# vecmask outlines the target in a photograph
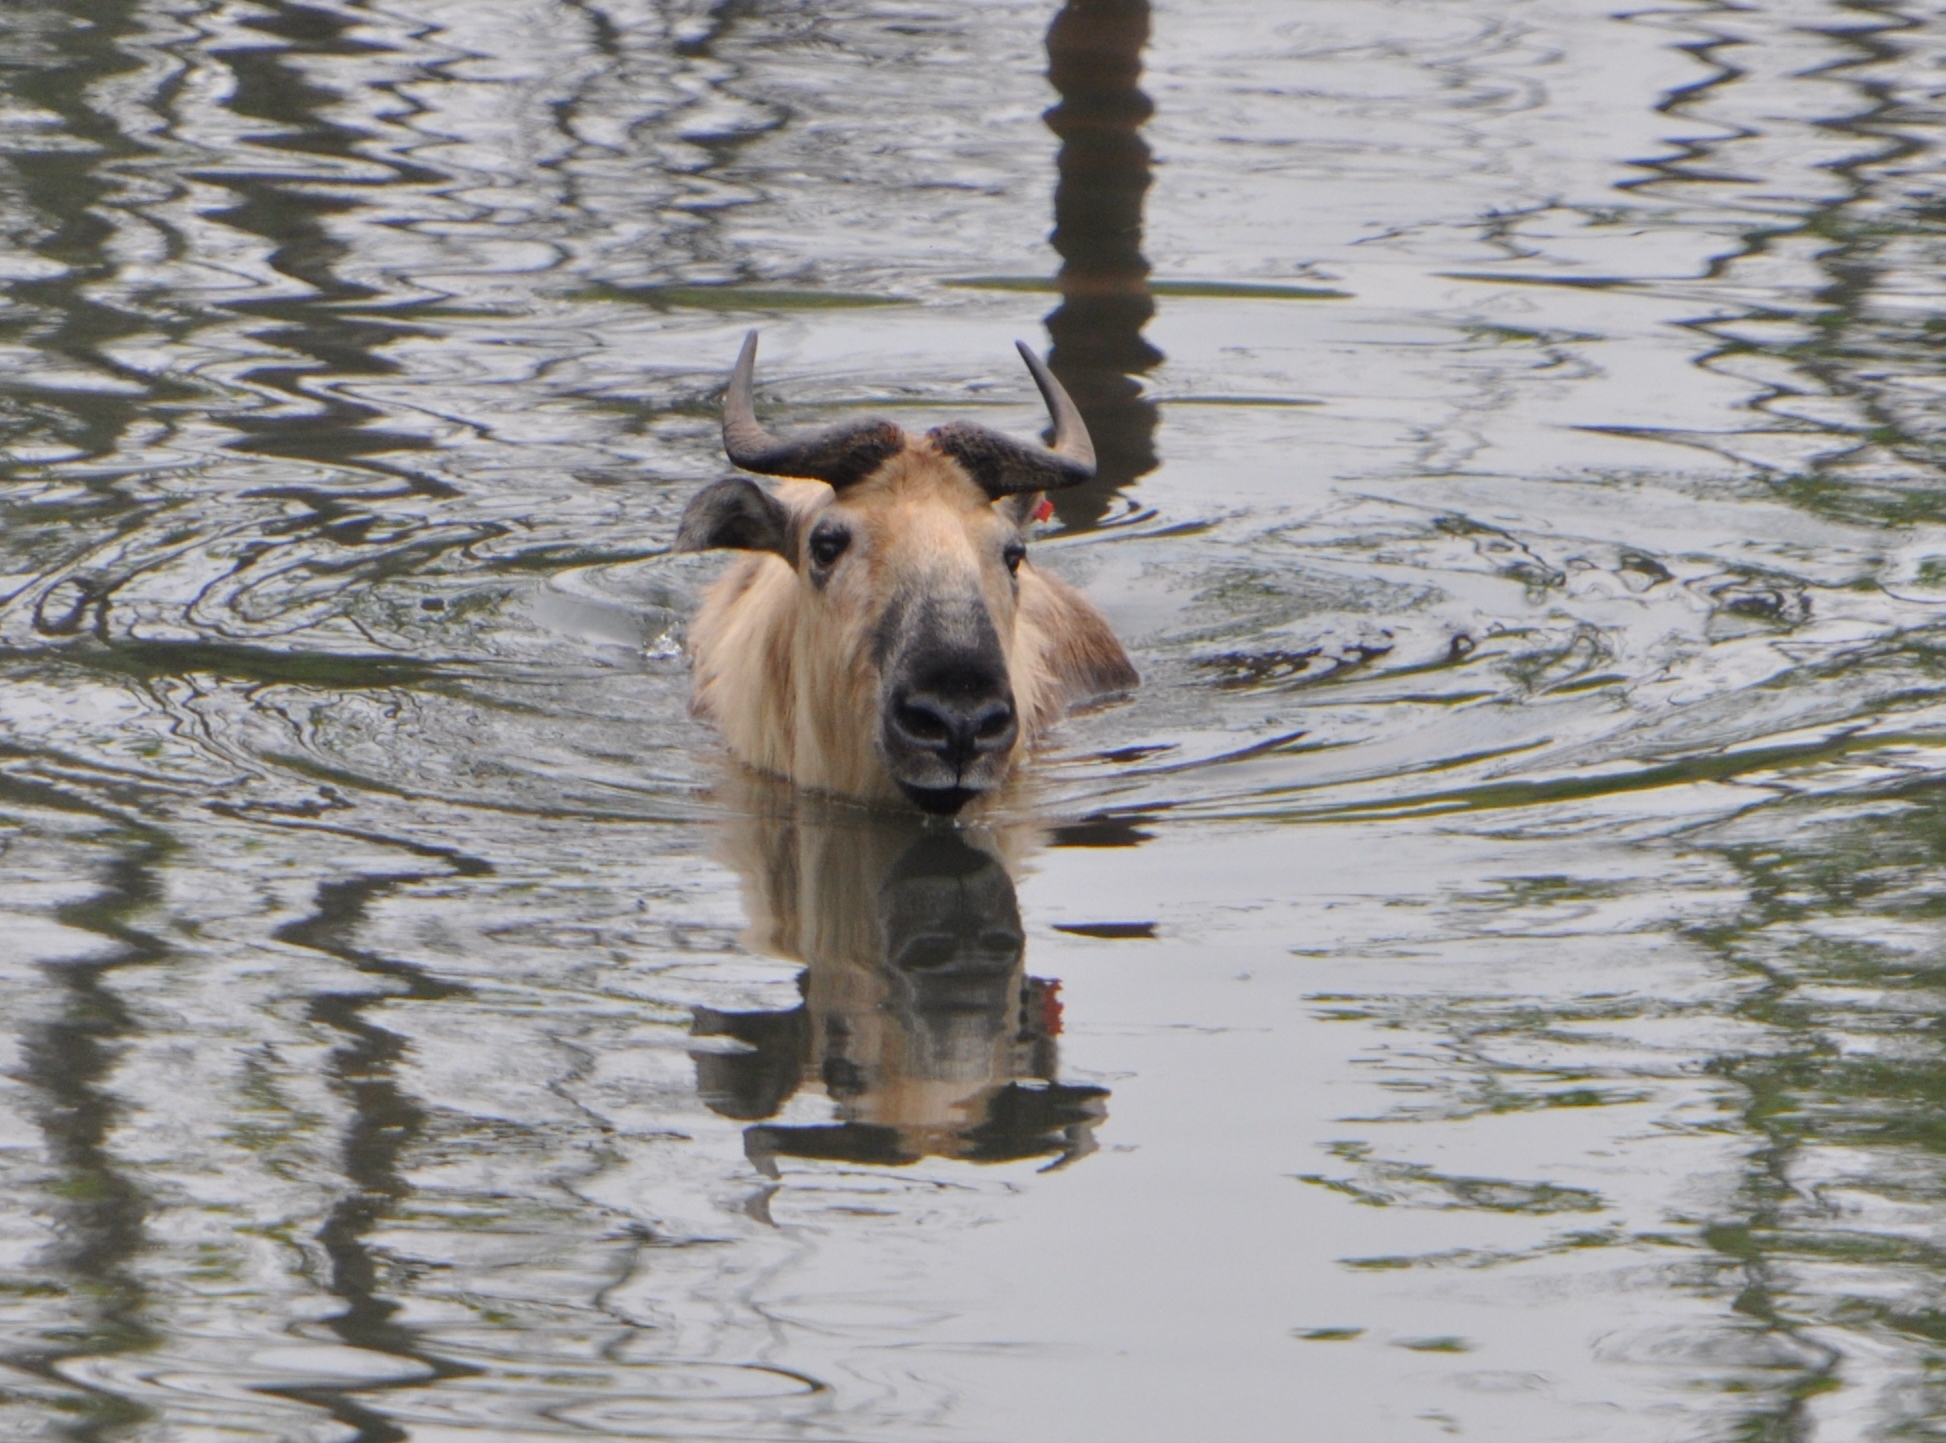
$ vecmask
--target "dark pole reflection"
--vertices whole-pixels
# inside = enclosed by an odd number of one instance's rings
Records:
[[[242,23],[283,43],[213,50],[235,79],[230,113],[278,126],[275,135],[254,141],[265,154],[262,170],[224,169],[207,177],[238,195],[236,206],[214,214],[241,231],[274,244],[269,263],[281,274],[303,283],[310,295],[229,301],[227,308],[273,322],[258,338],[305,359],[256,367],[247,375],[251,383],[296,397],[300,405],[268,415],[243,414],[225,418],[242,435],[234,444],[239,450],[375,469],[400,475],[416,490],[444,495],[445,485],[374,458],[431,446],[426,437],[384,427],[380,408],[349,397],[342,381],[395,374],[398,365],[383,354],[385,346],[416,332],[409,326],[352,315],[344,305],[379,298],[371,287],[342,280],[335,268],[350,248],[328,228],[331,216],[357,208],[347,189],[442,182],[444,174],[392,158],[382,161],[386,174],[367,179],[305,164],[312,155],[370,167],[373,159],[360,147],[369,137],[329,119],[324,112],[337,97],[309,81],[287,58],[292,55],[354,55],[375,47],[350,35],[354,19],[299,4],[282,4]]]
[[[102,892],[59,910],[61,922],[104,938],[114,950],[102,960],[59,964],[46,969],[61,989],[59,1015],[22,1030],[19,1077],[39,1095],[38,1119],[57,1178],[49,1214],[61,1238],[48,1263],[80,1306],[70,1327],[7,1361],[66,1389],[76,1386],[58,1365],[78,1357],[104,1357],[147,1349],[158,1340],[148,1313],[149,1296],[135,1264],[146,1248],[150,1200],[116,1157],[110,1136],[127,1117],[110,1084],[123,1042],[140,1034],[139,1025],[109,979],[116,970],[161,962],[170,955],[168,946],[132,921],[160,899],[159,866],[171,848],[166,835],[124,822]],[[98,1385],[84,1384],[62,1433],[78,1441],[117,1436],[152,1416],[147,1408]],[[0,784],[0,800],[36,802],[70,812],[94,812],[54,790],[9,780]]]
[[[10,215],[9,243],[59,265],[54,275],[11,279],[5,286],[12,328],[25,320],[35,349],[71,358],[79,366],[121,384],[36,393],[9,374],[7,395],[0,399],[0,434],[30,444],[50,432],[90,457],[112,456],[137,416],[158,401],[185,403],[196,393],[174,379],[153,377],[114,358],[115,343],[153,328],[155,322],[103,297],[103,285],[119,268],[112,251],[116,211],[130,183],[120,168],[151,152],[151,145],[122,129],[113,110],[100,104],[106,80],[138,68],[129,40],[140,32],[139,7],[124,0],[68,0],[66,23],[7,24],[10,39],[18,28],[52,42],[33,64],[9,63],[3,85],[10,102],[60,115],[64,133],[85,143],[85,149],[12,147],[4,159],[9,198],[32,218]],[[112,497],[111,486],[97,484],[96,491]]]
[[[1097,448],[1098,476],[1089,486],[1061,492],[1054,499],[1060,520],[1070,528],[1091,525],[1104,515],[1115,492],[1156,468],[1157,408],[1138,379],[1164,359],[1140,334],[1155,310],[1148,286],[1149,267],[1142,253],[1143,203],[1152,179],[1152,154],[1138,132],[1154,109],[1139,83],[1151,23],[1148,0],[1069,0],[1054,20],[1047,37],[1050,80],[1063,99],[1044,118],[1060,141],[1052,243],[1063,262],[1057,283],[1063,301],[1046,321],[1053,344],[1051,367],[1077,402]]]
[[[988,1162],[1052,1156],[1056,1166],[1092,1151],[1106,1091],[1056,1082],[1060,1020],[1057,983],[1027,975],[1017,896],[996,839],[907,819],[789,798],[779,793],[727,828],[724,851],[742,877],[753,946],[806,963],[799,1007],[736,1013],[697,1009],[694,1035],[743,1043],[736,1051],[697,1050],[698,1089],[713,1111],[755,1124],[744,1135],[752,1162],[772,1176],[780,1155],[899,1165],[933,1155]],[[836,1123],[789,1126],[768,1122],[798,1090],[819,1087],[836,1105]]]
[[[319,886],[313,914],[276,930],[277,940],[336,957],[375,981],[371,988],[316,994],[310,1000],[309,1015],[344,1038],[327,1063],[330,1086],[351,1109],[343,1147],[343,1173],[350,1187],[319,1228],[318,1240],[329,1262],[329,1288],[344,1304],[343,1311],[325,1321],[349,1346],[413,1359],[427,1366],[434,1381],[478,1372],[427,1350],[417,1330],[396,1320],[399,1304],[388,1296],[383,1256],[369,1239],[412,1189],[404,1174],[406,1156],[425,1131],[425,1110],[397,1082],[395,1074],[408,1048],[404,1039],[364,1017],[366,1008],[402,1001],[432,1002],[465,995],[465,988],[438,980],[408,963],[391,960],[356,946],[355,939],[372,903],[399,888],[425,879],[422,873],[363,875]],[[375,1392],[373,1384],[267,1389],[319,1407],[352,1430],[358,1443],[395,1443],[409,1435],[360,1396]],[[449,855],[458,873],[475,876],[487,868],[478,860]],[[414,1378],[401,1386],[420,1387],[426,1383]]]

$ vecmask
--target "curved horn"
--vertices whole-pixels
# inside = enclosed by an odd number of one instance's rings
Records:
[[[1054,425],[1054,441],[1051,448],[1019,441],[968,422],[949,423],[928,433],[935,446],[964,466],[994,501],[1009,495],[1059,489],[1084,484],[1095,477],[1095,452],[1086,427],[1074,403],[1040,358],[1023,342],[1015,342],[1047,406]]]
[[[1025,342],[1016,341],[1016,346],[1027,366],[1048,408],[1055,430],[1052,449],[1056,454],[1071,458],[1089,470],[1091,479],[1096,462],[1094,448],[1082,417],[1068,394],[1041,359]]]
[[[904,447],[904,432],[888,421],[866,418],[799,438],[780,438],[764,430],[755,419],[753,381],[758,332],[753,329],[747,334],[724,394],[722,432],[724,449],[731,462],[742,469],[763,474],[820,480],[840,489],[864,478]]]

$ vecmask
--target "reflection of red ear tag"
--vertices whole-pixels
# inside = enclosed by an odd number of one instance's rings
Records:
[[[1033,513],[1033,520],[1038,523],[1048,521],[1054,515],[1054,506],[1051,500],[1044,495],[1037,504]]]

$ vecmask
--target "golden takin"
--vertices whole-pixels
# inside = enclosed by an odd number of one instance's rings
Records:
[[[1093,446],[1072,400],[1032,350],[1019,348],[1053,418],[1053,446],[1020,441],[970,423],[954,422],[916,436],[883,419],[862,419],[806,436],[778,438],[760,427],[753,411],[754,330],[745,341],[724,398],[723,441],[729,460],[744,470],[793,480],[771,492],[742,477],[715,482],[692,498],[680,523],[675,549],[746,552],[709,590],[690,632],[694,709],[719,727],[732,753],[745,763],[809,789],[869,802],[909,802],[930,813],[951,815],[1005,783],[1022,751],[1074,706],[1135,687],[1138,677],[1103,616],[1080,594],[1027,562],[1026,531],[1044,492],[1087,482],[1094,476]]]

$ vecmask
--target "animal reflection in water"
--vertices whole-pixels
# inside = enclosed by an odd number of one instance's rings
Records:
[[[695,1057],[700,1092],[713,1111],[751,1123],[745,1149],[756,1167],[774,1177],[779,1156],[902,1165],[930,1155],[991,1162],[1048,1156],[1056,1167],[1094,1150],[1092,1131],[1104,1116],[1105,1089],[1057,1083],[1058,983],[1026,975],[1024,934],[1001,838],[782,795],[775,810],[731,825],[726,858],[742,875],[753,946],[805,963],[801,1005],[782,1011],[731,1012],[697,1009],[693,1033],[743,1044],[742,1048],[699,1050]],[[808,1125],[768,1123],[794,1094],[820,1088],[836,1106],[838,1122]]]

